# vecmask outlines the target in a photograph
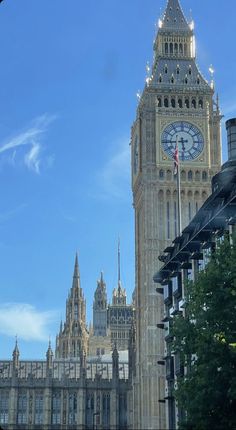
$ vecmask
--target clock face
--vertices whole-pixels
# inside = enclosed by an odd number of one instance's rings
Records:
[[[181,121],[179,122],[175,122],[167,126],[164,130],[161,137],[161,146],[164,151],[170,158],[174,158],[174,155],[176,146],[176,142],[178,142],[179,160],[182,161],[190,161],[196,159],[200,155],[203,150],[204,146],[204,139],[202,134],[200,130],[194,125],[188,122]]]

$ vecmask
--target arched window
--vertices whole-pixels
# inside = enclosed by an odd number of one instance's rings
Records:
[[[172,74],[171,81],[172,85],[174,82],[174,76]]]
[[[189,72],[188,72],[190,76],[192,73],[192,69],[190,64],[189,68]]]
[[[165,54],[168,54],[168,43],[165,43]]]
[[[170,181],[172,180],[172,174],[171,170],[167,170],[167,180]]]
[[[187,53],[187,44],[185,42],[184,47],[184,55],[188,54]]]
[[[181,172],[181,179],[182,181],[186,181],[186,173],[183,169]]]
[[[176,107],[175,99],[173,97],[171,100],[171,107],[174,108]]]
[[[169,103],[168,98],[165,98],[164,101],[164,105],[167,109],[169,107]]]
[[[194,99],[192,99],[192,108],[196,109],[196,100]]]
[[[188,108],[189,108],[189,100],[187,97],[185,100],[185,107]]]
[[[174,53],[177,54],[178,54],[178,45],[179,44],[175,43],[174,48]]]
[[[202,110],[203,106],[203,101],[201,98],[199,101],[199,108],[201,108]]]
[[[205,171],[203,171],[202,175],[202,179],[205,183],[207,181],[208,177],[207,172]]]
[[[181,42],[179,45],[179,53],[182,54],[183,54],[183,46]]]
[[[170,54],[173,54],[173,43],[170,43]]]
[[[177,65],[176,72],[177,75],[179,75],[180,71],[179,65]]]
[[[162,181],[164,178],[164,172],[165,171],[161,170],[159,172],[159,177]]]
[[[193,173],[194,172],[190,171],[188,173],[188,181],[190,181],[190,183],[193,179]]]
[[[164,70],[167,75],[168,72],[168,67],[166,63]]]
[[[195,175],[195,179],[196,181],[200,181],[200,172],[198,171],[196,171]]]
[[[183,107],[182,99],[180,97],[178,100],[178,107],[181,108]]]
[[[185,79],[184,81],[186,85],[188,82],[188,78],[186,74]]]
[[[200,78],[198,74],[197,81],[198,86],[200,83]]]
[[[162,75],[160,73],[159,78],[159,83],[163,82],[162,81]]]
[[[162,107],[162,101],[161,97],[158,97],[158,107]]]

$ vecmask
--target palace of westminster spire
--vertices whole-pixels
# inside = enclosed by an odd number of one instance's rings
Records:
[[[61,321],[59,333],[56,338],[56,349],[55,354],[56,358],[80,358],[85,355],[104,354],[112,349],[116,343],[118,350],[128,350],[130,331],[134,316],[133,306],[126,303],[127,298],[125,289],[121,287],[120,264],[120,243],[118,246],[118,285],[113,291],[112,300],[112,304],[108,304],[106,285],[104,278],[103,272],[101,272],[100,280],[97,281],[97,287],[94,294],[93,313],[93,326],[88,329],[86,321],[86,303],[80,281],[80,276],[78,260],[78,256],[76,252],[72,285],[66,303],[66,319],[64,325]]]

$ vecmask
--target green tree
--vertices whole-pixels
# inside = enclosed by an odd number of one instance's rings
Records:
[[[175,395],[179,408],[185,411],[184,418],[180,423],[180,429],[191,430],[236,430],[236,239],[233,246],[227,238],[213,254],[205,270],[199,274],[196,282],[188,282],[185,287],[187,300],[186,302],[185,315],[175,316],[173,323],[173,350],[175,354],[179,354],[180,360],[185,366],[185,376],[178,379],[178,386]]]

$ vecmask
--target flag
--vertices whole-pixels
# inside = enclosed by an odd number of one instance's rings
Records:
[[[176,140],[176,145],[174,155],[174,175],[177,175],[178,171],[179,162],[179,158],[178,143],[178,137]]]

